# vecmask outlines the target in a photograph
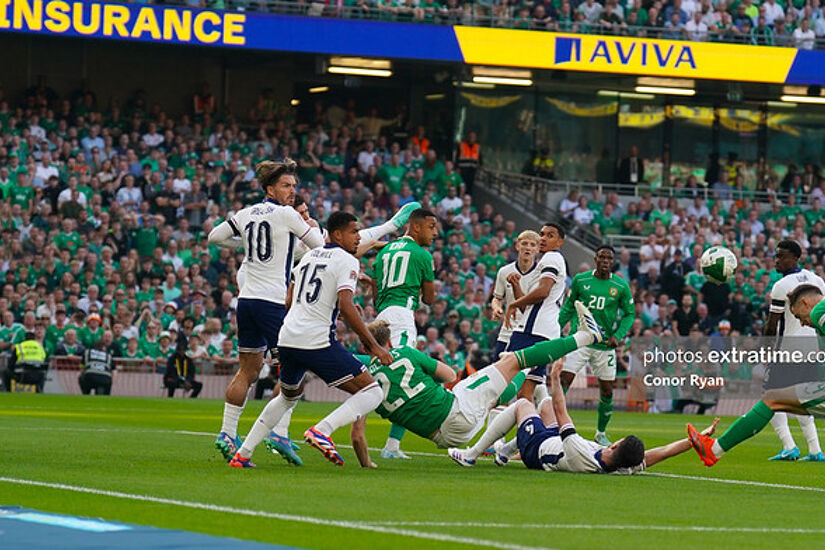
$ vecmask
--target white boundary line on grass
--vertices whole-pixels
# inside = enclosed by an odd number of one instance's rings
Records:
[[[533,550],[538,547],[520,545],[497,541],[438,533],[425,532],[353,521],[328,519],[247,509],[204,503],[113,491],[56,483],[6,477],[0,477],[0,482],[39,487],[138,501],[170,505],[215,512],[243,515],[332,527],[336,527],[445,542],[495,548],[506,550]]]
[[[635,530],[694,532],[750,533],[814,534],[825,534],[825,529],[793,528],[749,527],[703,526],[677,525],[643,525],[621,524],[568,524],[550,523],[532,524],[476,522],[414,522],[378,521],[380,522],[368,522],[372,525],[438,527],[480,527],[514,529],[586,529],[609,530]]]
[[[656,472],[643,472],[640,475],[700,481],[713,482],[727,484],[743,485],[760,487],[784,489],[815,492],[825,492],[825,488],[793,485],[743,480],[727,479],[708,477]]]

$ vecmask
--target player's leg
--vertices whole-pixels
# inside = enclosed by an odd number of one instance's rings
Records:
[[[192,390],[190,396],[190,398],[197,398],[200,392],[202,391],[203,387],[203,383],[195,380],[193,379],[191,382]]]
[[[83,395],[89,395],[91,391],[92,386],[89,380],[89,376],[86,372],[80,375],[78,380],[81,391]]]
[[[380,313],[376,319],[388,321],[390,328],[390,340],[393,348],[408,345],[414,345],[417,335],[414,317],[412,311],[398,307],[389,307]],[[408,455],[402,451],[400,447],[401,441],[407,430],[399,425],[393,423],[391,427],[385,444],[380,453],[381,458],[390,459],[411,459]]]
[[[772,461],[784,461],[797,460],[800,456],[800,452],[792,436],[789,425],[787,413],[782,412],[778,412],[773,417],[770,422],[774,430],[782,443],[783,449],[778,453],[767,460]]]
[[[601,445],[608,447],[611,443],[605,433],[613,411],[613,392],[616,376],[616,359],[615,350],[601,350],[589,348],[585,348],[579,351],[586,353],[589,357],[589,361],[594,374],[598,378],[600,398],[597,410],[597,426],[594,440]]]
[[[336,342],[328,348],[322,349],[310,369],[331,387],[337,387],[351,394],[349,398],[323,419],[304,433],[305,441],[322,452],[326,458],[337,465],[343,465],[343,460],[337,450],[331,437],[332,433],[342,426],[351,424],[375,409],[384,397],[380,386],[367,371],[365,366],[340,344]]]
[[[407,222],[412,212],[422,207],[419,202],[412,202],[406,204],[399,209],[392,218],[383,224],[368,228],[363,229],[359,231],[360,241],[356,256],[360,256],[367,252],[374,244],[378,240],[401,229]]]
[[[820,443],[814,417],[810,415],[797,415],[796,418],[807,442],[808,450],[808,454],[799,460],[803,461],[825,462],[825,454],[823,454]]]
[[[447,451],[454,461],[463,466],[473,466],[477,458],[496,441],[503,437],[524,418],[536,414],[535,408],[530,400],[524,399],[519,399],[499,413],[494,420],[490,422],[487,429],[473,446],[466,449],[458,449],[452,448]]]

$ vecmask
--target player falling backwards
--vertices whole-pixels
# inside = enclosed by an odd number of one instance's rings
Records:
[[[566,263],[559,249],[564,241],[564,231],[557,223],[545,223],[540,230],[540,250],[544,253],[536,268],[536,277],[528,293],[508,305],[504,317],[505,327],[515,327],[506,351],[516,351],[544,341],[559,338],[561,330],[557,320],[564,295],[567,275]],[[527,374],[518,396],[532,399],[537,386],[544,391],[545,396],[546,365],[538,365]],[[513,323],[518,316],[519,309],[524,311],[517,326]]]
[[[550,374],[552,398],[545,398],[537,409],[532,402],[526,399],[520,399],[511,405],[493,421],[488,429],[473,447],[464,450],[450,449],[450,457],[461,466],[475,466],[475,460],[490,443],[498,440],[518,424],[516,444],[526,468],[547,471],[561,471],[575,473],[600,473],[635,474],[661,461],[685,452],[691,448],[689,439],[681,439],[664,446],[645,451],[642,441],[631,435],[608,446],[604,446],[585,439],[578,434],[566,408],[565,395],[559,378],[564,364],[558,361],[553,367]],[[496,444],[496,465],[506,465],[516,446]],[[515,353],[519,363],[526,366],[531,363],[532,347]],[[719,420],[717,417],[712,424],[702,432],[707,436],[712,435]]]
[[[519,388],[511,382],[522,369],[556,360],[576,349],[600,341],[604,337],[591,314],[579,302],[576,306],[580,330],[571,336],[539,343],[522,351],[518,360],[514,354],[505,354],[499,361],[476,372],[448,391],[441,383],[454,381],[456,377],[453,369],[413,348],[404,346],[391,349],[393,362],[386,366],[373,359],[368,368],[381,386],[383,398],[376,410],[379,415],[435,443],[442,448],[467,444],[483,427],[489,411],[501,400],[510,400]],[[360,421],[353,426],[353,444],[359,457],[367,455],[367,444],[364,435],[364,422]],[[389,341],[389,331],[386,322],[376,321],[369,327],[379,344]]]
[[[691,424],[687,424],[687,431],[691,444],[706,466],[713,466],[726,453],[739,444],[757,434],[769,423],[776,412],[783,412],[825,418],[825,381],[819,372],[813,381],[796,383],[786,387],[766,390],[760,401],[747,413],[738,419],[717,439],[698,433]],[[818,286],[806,284],[797,287],[787,297],[787,303],[791,312],[804,326],[813,327],[819,335],[825,335],[825,297]]]
[[[615,251],[610,245],[601,245],[596,249],[594,261],[596,269],[575,275],[571,283],[570,292],[559,313],[559,325],[562,329],[571,320],[571,333],[577,330],[573,304],[578,300],[586,305],[607,337],[605,341],[580,349],[565,357],[564,367],[561,374],[561,385],[566,392],[577,374],[584,372],[587,363],[599,382],[600,399],[598,406],[597,426],[594,440],[601,445],[611,445],[606,435],[606,429],[613,411],[613,388],[616,377],[616,348],[629,330],[635,318],[635,311],[632,293],[628,283],[612,270],[615,263]]]
[[[309,251],[292,272],[293,278],[286,297],[287,313],[279,337],[278,347],[281,363],[281,392],[266,405],[243,444],[230,462],[230,466],[241,468],[255,467],[250,459],[255,447],[263,441],[282,417],[295,407],[303,392],[305,372],[308,368],[330,386],[339,388],[351,394],[347,400],[320,422],[304,432],[305,441],[320,450],[328,460],[341,466],[343,462],[330,436],[338,427],[353,423],[377,407],[382,397],[381,389],[363,365],[337,341],[334,329],[339,313],[358,336],[367,349],[384,365],[393,362],[389,352],[377,343],[365,326],[353,302],[360,265],[355,255],[360,239],[355,216],[345,212],[335,212],[329,218],[327,227],[331,243]]]
[[[227,388],[221,432],[216,438],[215,446],[226,460],[230,460],[241,443],[237,433],[237,424],[245,406],[248,390],[257,379],[261,369],[265,350],[275,350],[279,332],[286,312],[284,306],[289,275],[299,242],[309,249],[323,246],[325,240],[316,222],[294,210],[297,164],[289,158],[281,162],[265,161],[256,165],[256,175],[267,195],[263,202],[245,208],[213,229],[208,236],[210,244],[232,249],[243,247],[244,259],[238,274],[239,291],[238,310],[239,369]],[[421,206],[417,203],[412,203],[404,207],[387,223],[361,231],[365,251],[378,239],[402,227],[413,210]],[[288,417],[284,427],[272,434],[268,444],[290,462],[301,464],[286,431]]]
[[[424,304],[432,305],[436,297],[434,281],[435,277],[432,256],[428,250],[438,233],[437,217],[431,211],[420,209],[410,214],[407,234],[383,247],[373,264],[372,287],[377,319],[388,322],[392,347],[414,346],[417,336],[414,313],[419,303],[419,293]],[[381,454],[381,458],[410,458],[399,447],[405,430],[394,423]]]
[[[788,294],[801,285],[812,284],[825,293],[825,282],[813,272],[798,267],[803,248],[793,240],[783,240],[777,244],[775,251],[775,269],[784,276],[773,285],[770,295],[771,300],[769,318],[762,333],[766,336],[778,336],[778,344],[775,349],[817,350],[818,346],[815,330],[810,327],[804,327],[790,311],[787,299]],[[776,365],[772,367],[765,385],[765,389],[774,389],[788,386],[798,382],[808,381],[814,365],[809,364],[800,365]],[[800,452],[793,439],[788,423],[788,414],[784,412],[776,412],[771,420],[771,424],[783,444],[783,450],[768,460],[790,461],[799,459]],[[804,461],[825,462],[813,417],[808,415],[796,416],[808,446],[808,454],[800,460]]]

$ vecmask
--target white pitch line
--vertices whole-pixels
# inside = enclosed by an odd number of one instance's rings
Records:
[[[751,486],[792,490],[816,492],[825,492],[825,488],[784,484],[743,480],[727,479],[667,473],[653,472],[642,472],[641,475],[690,480],[712,482],[726,484],[742,485]]]
[[[56,483],[6,477],[0,477],[0,482],[62,490],[137,501],[157,503],[201,510],[265,518],[324,526],[344,528],[446,542],[511,550],[550,550],[550,549],[468,537],[455,536],[446,534],[426,532],[345,520],[336,520],[239,508],[204,503],[113,491]]]
[[[471,522],[416,522],[376,521],[367,523],[374,525],[399,526],[415,527],[461,527],[519,529],[546,529],[550,530],[567,529],[626,530],[644,530],[659,531],[698,532],[777,533],[788,534],[825,534],[825,529],[795,528],[749,527],[661,525],[604,524],[585,524],[527,523],[523,524],[515,523]]]

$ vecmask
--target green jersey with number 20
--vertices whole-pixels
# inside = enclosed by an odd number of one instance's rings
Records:
[[[627,334],[635,317],[635,309],[631,290],[627,282],[614,272],[605,280],[597,278],[594,271],[588,271],[576,275],[570,285],[570,293],[564,303],[559,315],[559,323],[562,329],[569,319],[571,323],[570,335],[577,331],[578,319],[575,313],[574,304],[576,300],[580,301],[590,310],[598,324],[608,337],[615,336],[620,340]],[[605,350],[611,349],[605,341],[588,347]],[[623,314],[619,320],[620,309]]]
[[[420,290],[423,282],[434,281],[434,269],[432,255],[418,244],[409,236],[405,236],[388,244],[379,252],[374,264],[373,278],[377,281],[377,289],[376,306],[379,313],[390,306],[398,306],[414,310],[418,307]]]
[[[370,373],[380,385],[384,393],[384,398],[376,411],[380,416],[411,431],[424,438],[428,438],[440,427],[451,411],[455,396],[434,379],[438,361],[413,348],[404,346],[389,351],[394,360],[390,365],[384,365],[368,356],[358,356],[359,360],[367,364]]]

